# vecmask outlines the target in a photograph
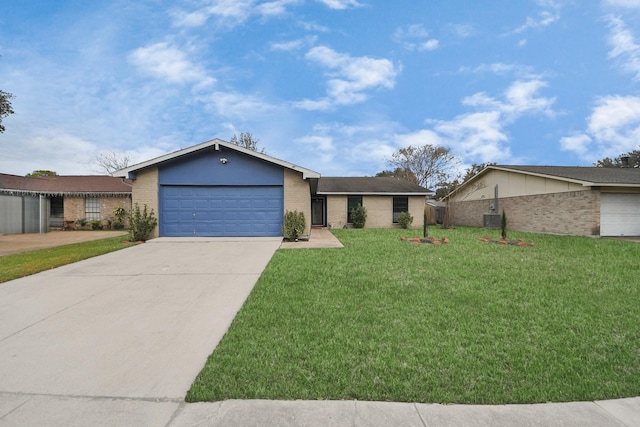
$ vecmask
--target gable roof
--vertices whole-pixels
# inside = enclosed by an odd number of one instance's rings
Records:
[[[129,175],[141,170],[151,168],[189,154],[210,148],[218,150],[220,146],[237,151],[274,164],[302,173],[303,179],[320,177],[319,173],[259,152],[253,151],[216,138],[212,140],[173,152],[114,172],[112,175],[116,177],[129,177]]]
[[[4,174],[0,174],[0,193],[14,195],[72,196],[129,196],[131,193],[131,183],[127,180],[105,175],[79,176],[49,176],[27,177]]]
[[[404,180],[393,177],[323,177],[318,180],[317,194],[345,194],[384,195],[433,195],[433,192],[417,184]]]
[[[497,165],[485,169],[493,169],[517,172],[544,177],[554,178],[581,184],[585,186],[640,186],[640,169],[634,168],[618,168],[555,166],[519,166]]]
[[[570,166],[543,166],[521,165],[490,165],[474,176],[459,187],[443,198],[448,199],[492,170],[498,170],[554,179],[579,184],[585,187],[640,187],[640,169],[636,168],[613,168]]]

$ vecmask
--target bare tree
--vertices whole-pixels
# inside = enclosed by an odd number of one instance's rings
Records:
[[[450,179],[452,167],[458,162],[457,157],[450,153],[448,148],[426,144],[423,146],[415,146],[411,145],[400,149],[393,153],[391,158],[387,161],[397,169],[412,172],[407,174],[408,179],[412,178],[414,182],[426,188],[432,189],[446,182]]]
[[[92,162],[99,168],[99,172],[105,172],[109,174],[121,169],[128,167],[131,161],[130,157],[127,153],[111,151],[103,151],[95,154],[92,158]]]
[[[239,138],[234,134],[231,138],[229,142],[238,146],[254,151],[258,152],[258,146],[259,140],[253,137],[253,135],[249,132],[245,133],[241,132]],[[266,154],[263,147],[259,152],[262,154]]]
[[[408,169],[397,168],[393,171],[385,170],[376,174],[375,177],[393,177],[401,179],[412,182],[417,182],[415,175]]]

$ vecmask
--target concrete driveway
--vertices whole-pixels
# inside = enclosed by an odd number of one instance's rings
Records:
[[[192,382],[223,335],[281,242],[280,238],[161,239],[136,246],[0,285],[0,425],[165,425],[181,403]],[[103,420],[82,417],[101,413],[106,416]]]

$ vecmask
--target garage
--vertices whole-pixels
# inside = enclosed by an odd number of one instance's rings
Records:
[[[189,147],[116,171],[113,176],[131,179],[132,203],[157,214],[157,227],[149,234],[153,237],[282,237],[282,228],[285,212],[294,210],[304,213],[306,218],[311,218],[310,181],[320,178],[319,173],[265,154],[217,139]],[[309,221],[304,231],[307,236],[310,231]]]
[[[161,187],[160,235],[169,237],[184,236],[280,236],[282,232],[283,186],[177,186],[165,185]]]
[[[600,228],[600,234],[603,236],[640,236],[640,194],[601,193]]]

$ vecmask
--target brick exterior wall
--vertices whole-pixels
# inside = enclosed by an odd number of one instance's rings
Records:
[[[99,197],[100,201],[100,215],[103,225],[107,225],[109,220],[114,221],[115,219],[113,212],[115,208],[121,206],[125,208],[128,212],[131,208],[131,197],[104,197]],[[64,221],[74,222],[79,219],[85,219],[86,217],[85,204],[86,198],[82,197],[71,197],[65,196],[63,200],[64,217]]]
[[[399,225],[393,223],[393,197],[385,195],[364,195],[362,199],[362,204],[367,210],[367,219],[365,223],[365,228],[398,228]],[[347,195],[327,195],[327,224],[333,228],[343,228],[347,221]],[[414,219],[411,228],[417,227],[422,228],[423,224],[423,214],[425,206],[425,196],[408,196],[409,210]]]
[[[305,234],[309,236],[311,228],[311,194],[309,181],[302,178],[302,174],[293,170],[284,168],[284,211],[292,211],[296,210],[304,213],[306,224]]]
[[[600,234],[600,192],[596,190],[583,190],[566,192],[503,198],[499,199],[500,214],[504,208],[507,217],[507,229],[513,230],[560,234],[593,236]],[[483,214],[488,213],[492,199],[459,202],[452,202],[449,207],[454,225],[479,227],[483,227]]]
[[[152,168],[154,169],[144,170],[139,172],[136,178],[133,182],[133,190],[132,207],[137,203],[142,210],[146,204],[149,212],[152,208],[157,220],[159,217],[159,179],[158,168]],[[151,234],[152,237],[159,237],[159,228],[157,225]]]

